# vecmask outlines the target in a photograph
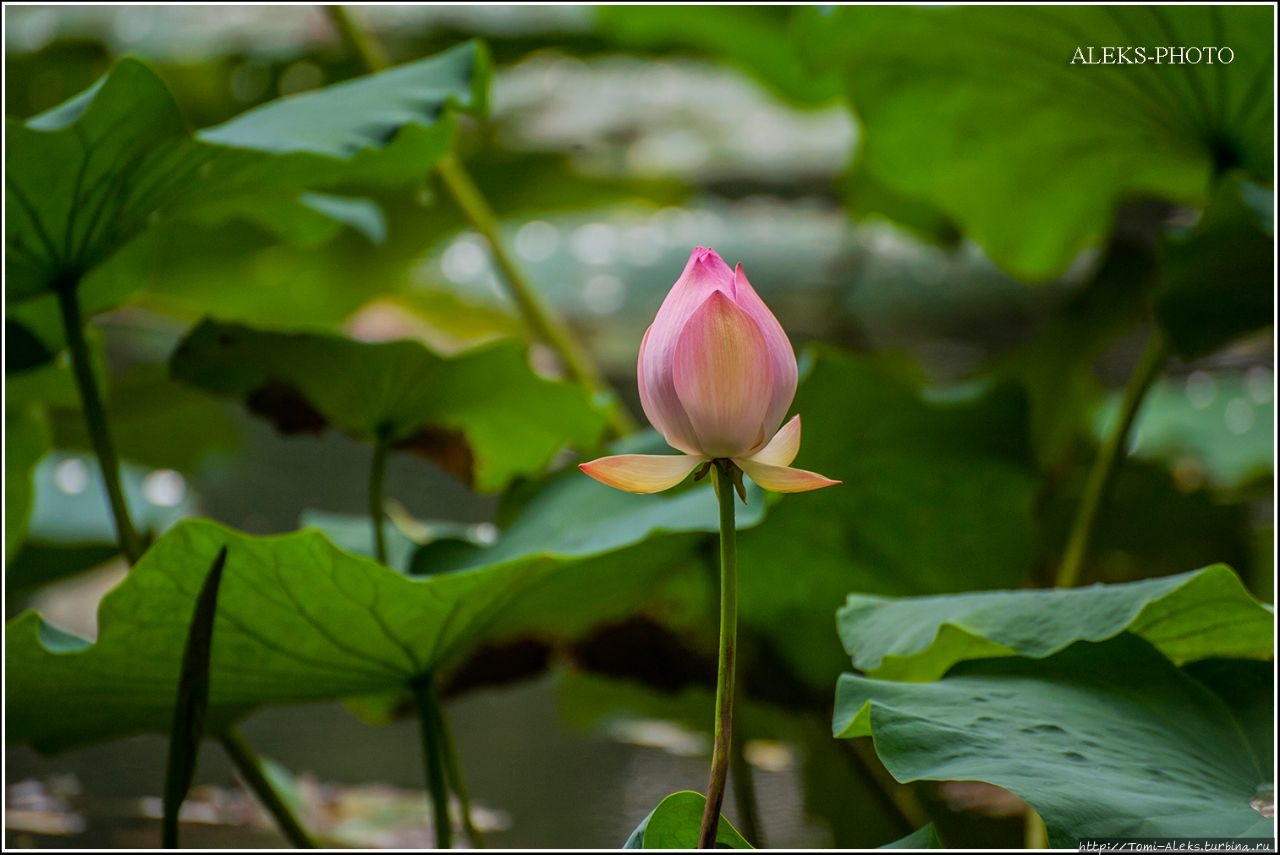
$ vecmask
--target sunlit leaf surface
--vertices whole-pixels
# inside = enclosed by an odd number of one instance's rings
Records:
[[[1218,657],[1268,659],[1273,653],[1274,614],[1247,592],[1234,573],[1222,564],[1191,573],[1125,584],[1069,589],[1010,591],[896,599],[852,594],[838,615],[841,637],[855,667],[874,678],[916,681],[937,679],[959,661],[1003,656],[1045,658],[1079,641],[1100,642],[1126,632],[1142,637],[1175,663]]]

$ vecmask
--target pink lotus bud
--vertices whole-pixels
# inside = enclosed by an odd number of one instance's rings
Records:
[[[797,366],[793,349],[780,324],[750,285],[740,265],[732,271],[712,249],[698,247],[665,300],[641,343],[638,364],[638,381],[642,407],[653,426],[684,456],[624,455],[603,458],[580,466],[587,474],[611,486],[639,493],[659,492],[677,484],[704,460],[730,459],[763,488],[783,492],[798,492],[840,483],[807,471],[788,468],[799,448],[800,424],[798,416],[781,427],[797,387]]]

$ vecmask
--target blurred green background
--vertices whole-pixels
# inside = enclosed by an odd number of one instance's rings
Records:
[[[496,60],[488,120],[465,120],[460,154],[502,220],[502,233],[540,290],[583,340],[637,416],[634,363],[640,337],[694,245],[714,246],[730,264],[740,261],[795,343],[857,353],[871,372],[918,391],[925,405],[980,400],[1009,384],[1017,415],[977,426],[986,444],[1032,445],[1029,533],[1010,547],[1031,585],[1049,583],[1090,461],[1151,327],[1139,264],[1160,237],[1193,226],[1205,201],[1118,191],[1114,221],[1095,222],[1064,264],[970,238],[964,205],[905,209],[867,182],[862,138],[838,64],[821,56],[840,47],[838,25],[824,47],[793,8],[601,9],[587,6],[370,6],[354,10],[398,62],[428,55],[479,36]],[[172,382],[163,367],[177,340],[203,315],[279,329],[329,329],[370,341],[414,336],[446,352],[524,332],[479,239],[440,189],[430,183],[378,192],[386,239],[344,229],[325,242],[285,242],[253,222],[164,224],[130,248],[148,259],[146,287],[95,322],[109,379],[109,410],[140,515],[161,529],[184,515],[203,514],[250,533],[285,532],[321,520],[333,531],[363,511],[368,448],[337,434],[284,438],[236,405]],[[704,786],[709,696],[675,696],[603,677],[581,650],[534,667],[515,683],[456,692],[449,704],[471,787],[499,846],[617,846],[666,792]],[[1171,358],[1140,413],[1126,463],[1098,529],[1088,578],[1117,581],[1229,562],[1261,598],[1272,599],[1274,349],[1268,314],[1204,353]],[[260,103],[359,75],[361,71],[320,7],[22,7],[5,8],[6,116],[26,119],[86,89],[123,55],[142,57],[167,82],[192,128],[211,126]],[[42,579],[111,559],[110,528],[66,374],[15,371],[7,322],[8,402],[28,394],[48,403],[54,451],[36,467],[30,532],[6,566],[6,617],[32,605],[61,627],[92,635],[96,600],[124,571],[115,561],[47,586]],[[873,847],[910,831],[874,784],[879,764],[829,736],[821,700],[807,713],[761,705],[759,737],[746,742],[769,845]],[[9,845],[141,846],[151,838],[163,766],[164,739],[140,737],[44,758],[22,746],[6,750]],[[340,704],[256,713],[244,728],[261,752],[326,787],[335,821],[356,845],[422,845],[415,822],[427,809],[413,792],[371,807],[365,785],[420,786],[413,721],[368,729]],[[462,523],[481,541],[494,538],[498,507],[422,460],[393,455],[386,492],[411,518]],[[913,790],[953,845],[1005,845],[1022,839],[1020,808],[985,792],[921,785]],[[851,591],[899,560],[946,564],[923,530],[954,524],[976,540],[1005,538],[1001,519],[890,521],[888,557],[835,588]],[[273,832],[243,826],[247,809],[225,790],[206,790],[207,825],[187,837],[193,845],[272,845]],[[881,416],[873,395],[825,404],[855,436]],[[779,643],[839,650],[833,624],[817,622]],[[197,782],[229,788],[233,775],[217,751],[205,751]],[[1009,576],[996,570],[941,582],[945,591],[990,586]],[[806,560],[817,541],[776,553],[777,561]],[[1043,186],[1019,185],[1030,213]],[[802,499],[790,499],[775,514],[803,515]],[[1231,166],[1250,166],[1247,147],[1236,145]],[[938,589],[926,572],[906,592]],[[861,444],[822,452],[858,458]],[[535,344],[534,365],[554,364]],[[1265,191],[1270,175],[1249,174]]]

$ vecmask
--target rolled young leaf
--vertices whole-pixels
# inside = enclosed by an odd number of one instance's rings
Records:
[[[218,596],[228,551],[224,544],[219,550],[202,584],[191,619],[184,650],[170,737],[163,803],[163,835],[165,848],[175,848],[178,844],[178,813],[193,780],[198,752],[203,736],[209,696],[210,667]]]

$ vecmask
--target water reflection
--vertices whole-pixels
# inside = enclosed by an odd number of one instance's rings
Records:
[[[500,847],[617,847],[663,796],[682,788],[699,789],[705,785],[707,737],[662,720],[620,718],[602,732],[571,729],[559,714],[555,676],[499,690],[478,691],[448,704],[473,798],[482,806],[490,845]],[[381,728],[368,728],[338,703],[259,711],[245,722],[248,740],[266,757],[292,770],[318,810],[325,805],[347,817],[346,836],[364,836],[356,845],[416,846],[429,814],[422,788],[417,723],[406,719]],[[77,787],[58,810],[81,816],[83,825],[55,844],[82,847],[153,846],[159,842],[159,824],[145,815],[143,800],[158,798],[164,775],[165,739],[152,734],[42,757],[23,747],[10,750],[8,776],[12,781],[42,780],[76,771]],[[758,794],[770,845],[830,845],[821,826],[806,818],[794,748],[770,741],[751,741],[747,750],[756,761]],[[232,768],[212,743],[202,751],[191,819],[234,822],[246,827],[208,826],[188,834],[188,842],[214,846],[274,846],[281,840],[264,825],[244,818],[245,797],[235,788]],[[391,806],[381,828],[356,821],[374,800]],[[847,810],[856,810],[861,794],[850,789]],[[884,835],[877,818],[869,820],[869,835]],[[735,823],[739,817],[731,798],[725,813]],[[324,820],[339,829],[341,816]],[[10,804],[23,793],[9,791]]]
[[[89,472],[85,461],[77,457],[73,457],[65,460],[57,466],[54,472],[54,483],[60,491],[68,495],[77,495],[83,492],[87,488],[89,481]]]
[[[1197,409],[1205,409],[1212,404],[1216,396],[1216,384],[1211,374],[1202,370],[1191,371],[1186,380],[1186,394],[1188,402]]]
[[[559,247],[560,235],[558,228],[545,221],[535,220],[522,225],[515,234],[514,241],[515,250],[525,261],[536,262],[547,260]]]
[[[1253,408],[1248,399],[1238,396],[1227,403],[1224,413],[1224,420],[1226,428],[1230,433],[1238,436],[1247,433],[1251,428],[1255,421]]]

